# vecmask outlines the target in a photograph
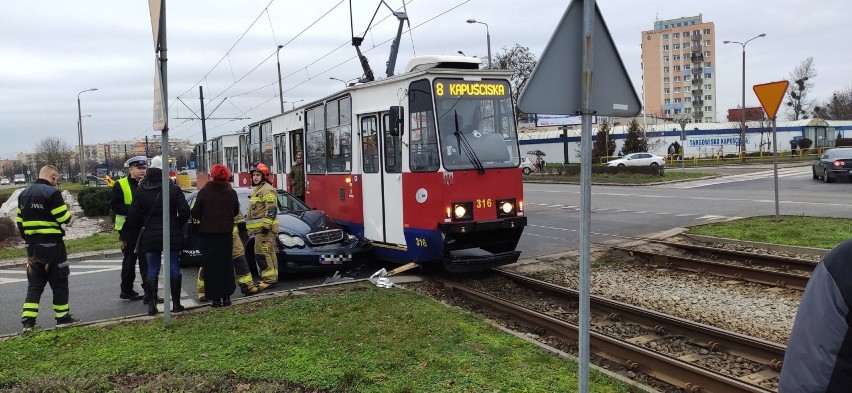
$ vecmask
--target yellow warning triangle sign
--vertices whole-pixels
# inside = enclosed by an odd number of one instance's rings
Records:
[[[777,111],[782,101],[789,84],[788,81],[778,81],[753,86],[753,89],[769,119],[775,119]]]

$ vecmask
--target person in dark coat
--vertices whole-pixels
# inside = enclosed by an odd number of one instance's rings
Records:
[[[806,393],[849,392],[852,385],[852,313],[850,307],[852,297],[852,240],[847,240],[836,247],[823,257],[814,269],[803,293],[787,345],[778,387],[778,393]]]
[[[183,244],[183,226],[188,222],[190,210],[182,191],[174,182],[169,182],[167,190],[163,188],[162,179],[162,160],[159,156],[152,159],[151,165],[134,193],[128,214],[127,223],[139,227],[144,227],[143,233],[139,243],[140,252],[144,253],[148,263],[148,270],[145,282],[149,296],[156,296],[163,248],[163,239],[162,198],[168,196],[170,211],[170,255],[168,256],[170,264],[170,282],[173,305],[172,310],[176,312],[185,310],[180,301],[182,284],[179,263],[179,254]],[[156,299],[149,299],[148,315],[153,315],[157,314]]]
[[[240,214],[240,208],[236,192],[228,181],[231,176],[230,170],[222,164],[216,164],[210,169],[211,181],[207,182],[198,193],[191,210],[191,217],[199,221],[199,234],[201,241],[201,248],[203,265],[205,292],[206,297],[211,300],[211,307],[229,306],[231,302],[230,297],[236,289],[233,260],[231,259],[233,243],[234,218]]]

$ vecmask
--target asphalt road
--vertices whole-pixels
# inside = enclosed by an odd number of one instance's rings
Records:
[[[601,244],[622,242],[626,238],[643,238],[676,228],[742,217],[775,214],[773,177],[771,166],[732,170],[731,174],[711,179],[646,186],[620,186],[592,185],[591,242]],[[578,250],[580,234],[580,185],[527,183],[525,187],[525,212],[529,220],[519,245],[523,258]],[[120,257],[77,261],[71,264],[71,312],[84,321],[143,314],[148,310],[141,302],[131,302],[118,299]],[[849,194],[852,184],[845,182],[827,184],[811,179],[810,167],[792,167],[779,170],[779,198],[780,214],[852,218],[852,211],[848,207]],[[0,336],[20,331],[20,314],[27,283],[23,268],[0,269]],[[285,276],[276,290],[284,290],[323,283],[329,275]],[[194,306],[196,269],[183,269],[183,305]],[[51,306],[52,296],[48,288],[41,300],[39,326],[47,328],[54,326]],[[340,272],[344,276],[356,278],[367,277],[382,267],[393,267],[374,262],[353,271]],[[137,288],[141,288],[141,280],[137,278]]]

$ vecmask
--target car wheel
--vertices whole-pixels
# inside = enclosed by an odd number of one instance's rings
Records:
[[[616,166],[620,167],[624,167],[626,165],[622,163],[621,163]]]
[[[812,167],[812,177],[813,179],[817,179],[821,178],[817,175],[815,168]]]
[[[823,171],[823,181],[826,183],[832,183],[833,181],[829,175],[826,168]]]
[[[524,167],[523,170],[523,174],[525,175],[529,175],[532,171],[529,167]]]
[[[656,167],[660,165],[659,164],[655,162],[653,162],[649,165],[652,167]]]

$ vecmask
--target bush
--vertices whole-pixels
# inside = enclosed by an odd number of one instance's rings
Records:
[[[852,138],[837,138],[835,141],[835,146],[837,147],[848,146],[852,146]]]
[[[17,230],[16,225],[13,219],[6,217],[0,217],[0,241],[8,239],[18,235],[18,231]]]
[[[85,214],[85,216],[93,217],[98,216],[106,216],[111,214],[111,210],[109,205],[111,196],[112,188],[96,187],[90,187],[88,188],[84,188],[78,195],[78,202]]]
[[[811,147],[813,145],[813,141],[808,138],[800,138],[798,142],[798,146],[803,149],[807,149]]]

